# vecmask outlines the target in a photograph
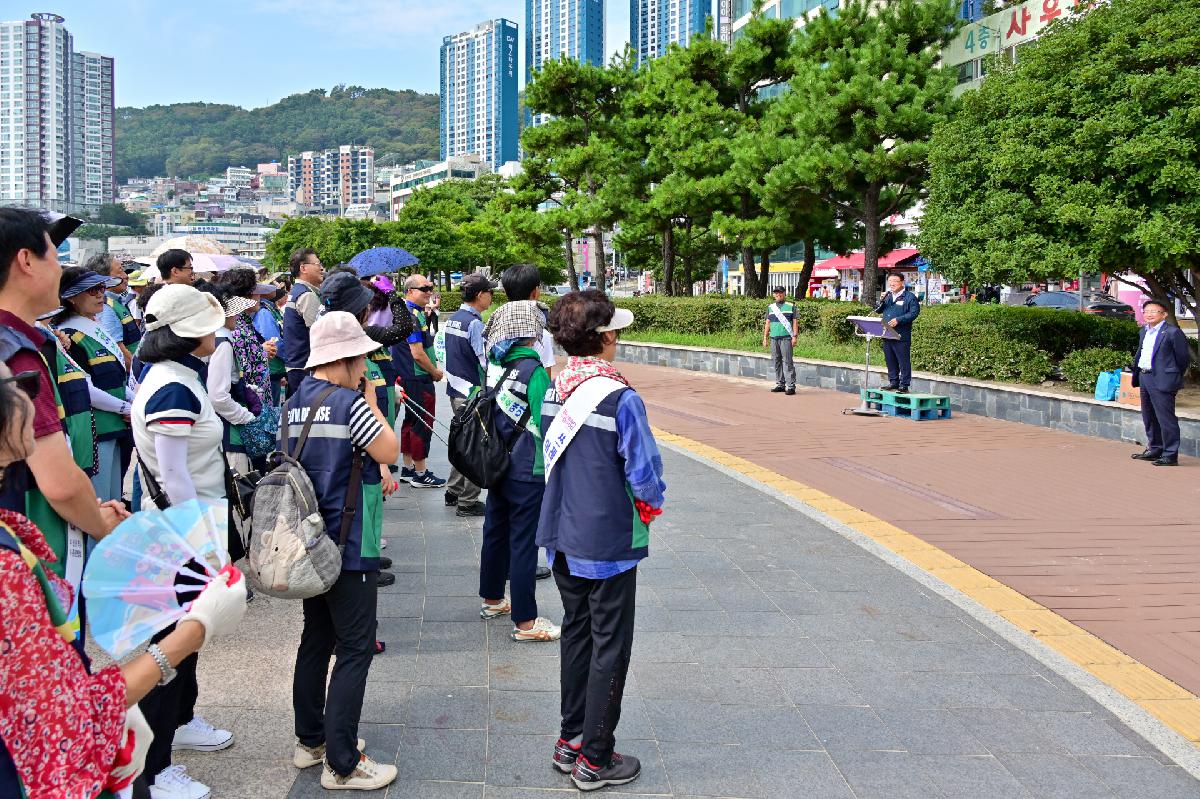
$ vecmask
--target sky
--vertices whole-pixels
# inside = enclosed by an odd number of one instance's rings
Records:
[[[439,52],[443,36],[467,30],[486,19],[507,18],[521,26],[523,83],[524,0],[204,0],[49,0],[32,5],[26,0],[5,0],[1,13],[4,20],[28,18],[30,12],[54,12],[64,17],[76,50],[97,52],[115,57],[117,106],[138,106],[194,101],[226,103],[252,108],[272,104],[286,95],[339,84],[438,92]],[[606,46],[610,54],[622,50],[629,37],[629,0],[606,0]]]

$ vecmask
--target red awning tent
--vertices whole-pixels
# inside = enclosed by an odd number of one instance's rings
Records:
[[[902,248],[880,255],[878,259],[878,265],[880,269],[894,269],[914,266],[913,262],[919,257],[919,251],[914,248]],[[864,252],[858,251],[845,256],[838,256],[816,263],[816,269],[857,270],[864,269]]]

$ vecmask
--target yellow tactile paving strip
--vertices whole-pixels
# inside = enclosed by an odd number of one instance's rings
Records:
[[[822,512],[880,544],[1017,626],[1129,699],[1192,742],[1200,746],[1200,698],[1045,607],[908,532],[821,491],[785,477],[752,462],[697,441],[655,428],[656,437],[771,487]]]

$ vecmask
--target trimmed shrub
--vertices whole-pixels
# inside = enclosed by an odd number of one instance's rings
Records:
[[[914,325],[914,340],[931,330],[946,330],[948,326],[958,330],[989,330],[1003,338],[1031,344],[1058,359],[1075,350],[1089,348],[1136,349],[1138,335],[1136,323],[1072,311],[1016,306],[964,303],[924,307]]]
[[[846,320],[846,316],[872,316],[872,308],[863,304],[851,302],[818,302],[819,330],[828,340],[837,343],[849,343],[855,339],[855,326]]]
[[[1053,371],[1053,365],[1049,355],[1031,344],[1006,339],[992,333],[977,331],[960,335],[936,336],[914,336],[912,348],[912,361],[914,369],[952,376],[959,376],[977,379],[1038,384],[1047,379]]]
[[[1122,350],[1101,348],[1086,348],[1069,353],[1060,363],[1060,370],[1072,389],[1083,392],[1094,392],[1099,373],[1122,368],[1129,365],[1132,360],[1131,353]]]

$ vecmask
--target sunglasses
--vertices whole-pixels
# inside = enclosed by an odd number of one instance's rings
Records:
[[[106,288],[105,284],[100,284],[87,289],[80,293],[88,294],[96,297],[104,295]]]
[[[436,287],[432,285],[422,286],[416,287],[416,290],[420,291],[424,293],[432,292]]]
[[[36,371],[25,371],[9,377],[0,378],[0,384],[14,383],[32,400],[36,399],[40,391],[41,384],[40,373]]]

